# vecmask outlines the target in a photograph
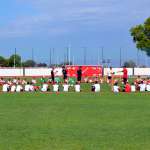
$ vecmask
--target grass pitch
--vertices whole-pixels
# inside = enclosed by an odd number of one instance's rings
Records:
[[[58,94],[54,93],[49,94],[35,93],[7,94],[0,94],[0,150],[150,150],[150,94],[146,93],[118,94],[114,94],[104,90],[99,94],[87,92],[77,93],[62,93]]]

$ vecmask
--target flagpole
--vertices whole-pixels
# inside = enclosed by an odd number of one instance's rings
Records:
[[[16,66],[16,48],[15,48],[14,61],[14,69]]]

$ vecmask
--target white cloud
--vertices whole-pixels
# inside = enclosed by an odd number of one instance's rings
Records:
[[[16,20],[5,25],[5,27],[0,27],[1,36],[8,36],[12,37],[27,36],[41,34],[48,34],[54,35],[63,34],[69,32],[73,32],[75,28],[73,24],[76,24],[76,28],[81,28],[82,31],[82,25],[86,29],[86,25],[91,25],[91,28],[95,28],[95,31],[99,25],[106,25],[110,23],[112,25],[114,24],[121,25],[139,20],[140,20],[146,17],[150,14],[149,6],[150,2],[149,0],[142,0],[144,1],[138,0],[121,0],[123,1],[117,0],[68,0],[70,1],[64,0],[57,0],[53,1],[47,0],[16,0],[21,8],[24,5],[30,5],[38,12],[33,15],[21,16],[16,17]]]
[[[68,30],[65,30],[62,26],[62,28],[58,26],[54,26],[52,20],[53,19],[49,16],[43,15],[39,16],[41,15],[37,16],[22,17],[16,18],[16,20],[5,26],[1,28],[0,29],[0,37],[22,37],[26,36],[37,35],[43,33],[43,34],[56,35],[61,34],[66,32]]]

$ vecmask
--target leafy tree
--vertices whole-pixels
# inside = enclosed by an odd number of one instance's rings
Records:
[[[141,50],[145,52],[146,52],[147,55],[150,56],[150,17],[148,18],[147,18],[145,22],[143,23],[145,24],[136,25],[138,26],[132,27],[130,30],[132,38],[133,36],[133,40],[136,44],[136,47]]]
[[[2,67],[9,67],[9,59],[7,59],[5,58],[4,66]]]
[[[131,68],[132,68],[136,67],[136,63],[134,61],[130,60],[125,62],[124,61],[124,66]]]
[[[16,54],[17,55],[12,54],[14,55],[11,55],[8,61],[9,61],[9,67],[13,67],[14,66],[14,62],[15,64],[16,67],[21,67],[21,57],[20,56]],[[15,60],[16,61],[14,61],[14,60]]]
[[[8,60],[6,59],[2,56],[0,56],[0,67],[7,67],[8,65]]]
[[[23,67],[35,67],[36,63],[35,61],[31,60],[25,60],[27,61],[23,62],[22,66],[23,64]]]
[[[0,56],[0,67],[8,67],[9,65],[9,60],[5,58],[2,56]]]

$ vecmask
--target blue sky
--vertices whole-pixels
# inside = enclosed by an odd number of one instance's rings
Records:
[[[143,23],[146,18],[150,16],[150,1],[148,0],[84,0],[57,0],[53,1],[49,0],[6,0],[1,2],[0,17],[0,55],[8,57],[13,53],[15,48],[17,48],[17,52],[25,59],[31,58],[32,47],[34,50],[34,59],[39,62],[49,62],[49,48],[55,48],[53,62],[59,62],[63,61],[67,46],[70,45],[71,51],[71,58],[76,63],[83,64],[83,47],[86,47],[87,51],[87,64],[96,64],[101,55],[98,56],[98,52],[104,46],[104,59],[111,59],[113,65],[119,65],[119,49],[122,48],[122,55],[123,61],[131,59],[136,61],[137,51],[129,32],[130,27],[140,23]],[[149,59],[142,53],[140,53],[141,64],[148,64]]]

